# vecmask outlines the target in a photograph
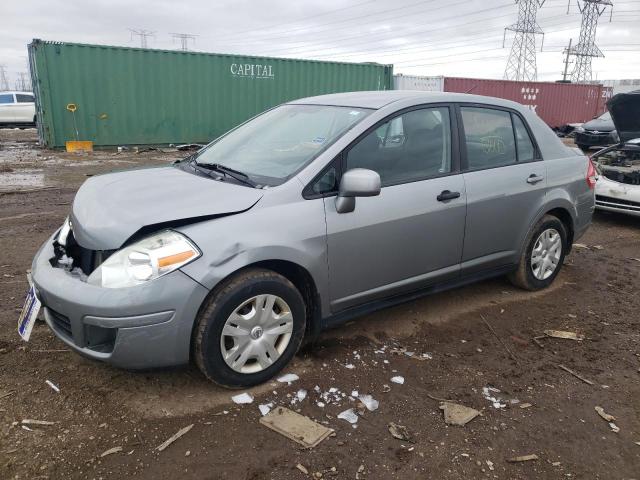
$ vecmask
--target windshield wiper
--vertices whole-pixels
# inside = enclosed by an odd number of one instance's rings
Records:
[[[249,176],[243,172],[225,166],[217,163],[211,164],[194,162],[198,167],[207,169],[221,173],[226,176],[228,176],[246,185],[256,188],[258,184],[251,180]]]

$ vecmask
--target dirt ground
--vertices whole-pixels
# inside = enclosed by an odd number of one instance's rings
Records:
[[[27,285],[25,274],[38,247],[68,214],[75,190],[90,175],[117,169],[165,163],[185,155],[175,152],[98,152],[82,156],[39,150],[34,143],[34,130],[0,130],[0,479],[116,478],[289,479],[320,478],[353,479],[532,479],[640,479],[640,273],[640,220],[622,216],[597,214],[592,227],[571,255],[552,289],[532,294],[520,291],[499,278],[378,312],[324,334],[318,344],[301,352],[286,371],[300,376],[293,384],[273,382],[249,391],[256,398],[251,405],[232,404],[232,393],[212,385],[192,366],[160,371],[127,372],[85,359],[69,351],[42,323],[37,323],[29,343],[20,340],[15,327]],[[259,424],[259,404],[285,405],[336,430],[334,435],[310,451]],[[482,414],[463,427],[446,425],[437,401],[429,396],[448,399],[479,410]],[[365,412],[354,426],[336,417],[341,411],[359,406],[350,397],[353,389],[379,400],[379,409]],[[586,337],[581,341],[548,338],[532,341],[546,329],[574,331]],[[193,424],[193,429],[161,453],[155,448],[183,427]],[[394,439],[387,428],[390,421],[407,427],[412,441]],[[594,411],[597,405],[615,417],[618,433]],[[54,425],[21,427],[22,419],[51,420]],[[512,464],[510,458],[535,453],[539,459]],[[492,387],[499,408],[483,394],[484,387]],[[562,364],[594,384],[589,385],[557,366]],[[304,400],[291,404],[301,388],[309,392]],[[339,390],[327,401],[319,397],[332,388]],[[393,376],[404,376],[404,385],[391,382]],[[102,453],[117,446],[122,450],[102,457]],[[59,394],[47,385],[46,379],[60,388]]]

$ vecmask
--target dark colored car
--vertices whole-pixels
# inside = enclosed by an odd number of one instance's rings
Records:
[[[577,146],[583,150],[587,150],[596,147],[600,148],[618,143],[620,140],[613,121],[610,112],[609,111],[575,129],[575,139]]]

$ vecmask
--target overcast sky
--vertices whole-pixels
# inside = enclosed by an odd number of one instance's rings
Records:
[[[200,51],[365,62],[394,63],[395,73],[502,78],[512,36],[508,34],[506,48],[502,48],[504,27],[516,21],[518,7],[513,0],[308,0],[297,2],[290,0],[127,0],[2,0],[0,38],[0,65],[6,65],[11,88],[19,72],[27,69],[27,44],[33,39],[131,46],[140,46],[140,38],[131,35],[128,29],[143,29],[155,32],[148,40],[149,48],[178,49],[180,42],[170,37],[173,32],[197,35],[195,42],[189,42],[190,49]],[[600,79],[640,78],[640,35],[636,33],[640,17],[640,0],[613,0],[614,6],[612,23],[607,9],[598,26],[597,43],[607,57],[593,61],[594,76]],[[563,49],[572,37],[577,42],[581,17],[574,0],[567,16],[567,0],[546,0],[538,15],[539,26],[546,32],[544,52],[537,52],[539,80],[557,80],[563,68]]]

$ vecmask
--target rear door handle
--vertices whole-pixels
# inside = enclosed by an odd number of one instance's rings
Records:
[[[459,198],[461,196],[460,192],[452,192],[448,190],[444,190],[437,196],[437,200],[441,202],[447,201]]]
[[[536,175],[537,174],[532,174],[528,177],[527,182],[528,183],[534,185],[544,180],[544,177]]]

